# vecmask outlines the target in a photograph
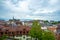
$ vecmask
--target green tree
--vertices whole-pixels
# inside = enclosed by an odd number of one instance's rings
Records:
[[[48,30],[47,31],[43,31],[42,34],[42,40],[55,40],[55,38],[54,33]]]
[[[47,20],[45,20],[44,23],[49,23],[49,21]]]
[[[52,22],[52,24],[59,24],[59,23],[55,21],[56,22]]]
[[[54,34],[50,31],[45,31],[41,29],[41,26],[39,22],[38,21],[34,21],[30,31],[29,34],[32,38],[35,38],[39,40],[55,40],[55,38]]]
[[[30,36],[37,39],[41,39],[42,32],[41,27],[41,26],[38,21],[35,20],[33,23],[32,27],[29,33]]]

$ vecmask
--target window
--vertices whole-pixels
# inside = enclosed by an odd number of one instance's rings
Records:
[[[11,33],[14,34],[14,32]]]
[[[26,31],[26,35],[28,35],[28,31]]]
[[[20,31],[20,34],[22,34],[22,31]]]
[[[11,32],[8,32],[8,34],[11,34]]]
[[[28,35],[28,30],[27,33]]]
[[[0,29],[1,31],[1,27]]]
[[[19,31],[16,32],[19,33]]]
[[[1,35],[3,35],[3,32],[1,32],[0,31]]]
[[[4,33],[7,34],[7,32]]]
[[[25,34],[25,31],[22,33]]]

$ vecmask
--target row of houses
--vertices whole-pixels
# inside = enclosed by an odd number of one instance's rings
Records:
[[[12,38],[13,36],[15,39],[24,40],[34,40],[36,39],[32,38],[28,35],[31,28],[32,22],[35,20],[29,21],[21,21],[18,19],[13,19],[15,18],[11,19],[8,21],[0,21],[0,38],[2,35],[6,35]],[[47,30],[47,29],[52,31],[52,33],[53,31],[56,36],[56,39],[59,40],[60,40],[59,37],[60,39],[60,24],[56,25],[47,24],[49,25],[43,23],[45,22],[42,20],[38,20],[38,22],[42,25],[41,29],[46,30]]]

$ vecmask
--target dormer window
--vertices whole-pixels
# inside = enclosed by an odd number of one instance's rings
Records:
[[[25,28],[22,30],[25,31]]]
[[[8,29],[5,30],[8,31]]]

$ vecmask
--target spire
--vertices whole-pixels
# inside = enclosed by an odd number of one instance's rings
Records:
[[[14,17],[13,15],[13,19],[14,21]]]

